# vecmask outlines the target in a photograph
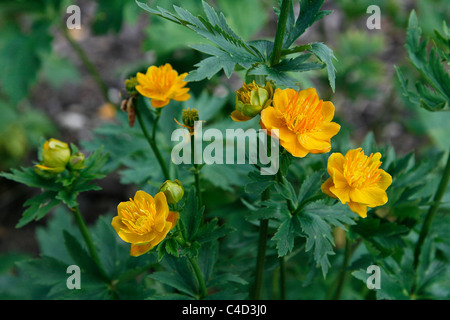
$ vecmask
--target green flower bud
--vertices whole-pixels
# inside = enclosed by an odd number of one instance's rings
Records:
[[[183,198],[184,194],[184,189],[180,181],[178,180],[170,181],[172,180],[166,180],[161,186],[158,191],[158,192],[162,192],[164,193],[169,204],[175,204],[177,203]]]
[[[182,120],[185,126],[186,125],[188,127],[194,127],[194,125],[195,121],[199,121],[199,114],[197,109],[191,108],[193,109],[187,108],[189,109],[183,110],[182,115]]]
[[[273,95],[273,87],[268,81],[264,87],[257,84],[253,81],[252,83],[248,85],[245,82],[240,89],[236,91],[236,110],[232,114],[233,120],[238,121],[245,121],[249,120],[259,114],[265,108],[271,104]]]
[[[83,168],[84,167],[85,155],[79,151],[71,156],[69,161],[69,165],[72,170],[79,170]]]
[[[137,77],[131,77],[130,79],[126,79],[124,83],[127,91],[130,96],[134,96],[138,94],[138,91],[136,90],[136,86],[139,84],[137,80]]]

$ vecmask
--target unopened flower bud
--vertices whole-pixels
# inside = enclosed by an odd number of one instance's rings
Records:
[[[55,173],[59,173],[64,171],[66,166],[69,161],[71,154],[68,144],[52,138],[44,143],[42,151],[42,163],[36,166],[37,167],[42,170]]]
[[[265,108],[271,104],[273,95],[273,87],[268,81],[264,87],[257,84],[253,81],[252,83],[248,85],[245,82],[240,89],[236,91],[236,110],[232,112],[231,118],[235,121],[246,121],[251,119],[257,115]]]
[[[131,96],[136,96],[138,93],[137,89],[136,91],[136,86],[139,84],[136,77],[132,77],[128,79],[126,79],[124,83],[128,94]]]
[[[158,191],[159,192],[163,192],[165,195],[168,203],[171,204],[175,204],[177,203],[183,198],[184,194],[184,189],[180,181],[178,180],[170,181],[172,180],[166,180],[161,186]]]
[[[187,108],[189,109],[183,110],[182,115],[182,120],[185,126],[186,125],[188,127],[194,127],[195,121],[199,121],[199,114],[197,109],[191,108],[193,109]]]
[[[77,152],[70,157],[69,164],[71,169],[74,170],[79,170],[83,168],[84,166],[85,156],[83,153],[79,152]]]

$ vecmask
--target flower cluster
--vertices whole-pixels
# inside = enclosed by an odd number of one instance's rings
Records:
[[[37,173],[53,173],[55,174],[63,172],[67,168],[74,170],[81,170],[84,166],[85,157],[83,153],[77,152],[72,154],[69,146],[67,143],[51,138],[44,143],[42,147],[42,160],[39,164],[35,165]]]
[[[335,108],[332,102],[320,100],[315,88],[301,90],[274,88],[273,84],[269,82],[262,86],[254,82],[245,84],[236,93],[236,104],[230,118],[238,122],[247,121],[259,115],[261,128],[267,130],[267,134],[280,141],[281,146],[294,157],[304,158],[309,154],[318,154],[331,152],[331,140],[340,130],[340,125],[333,121]],[[177,223],[179,216],[178,212],[169,210],[169,204],[173,206],[185,195],[181,182],[167,180],[160,188],[154,198],[143,191],[138,191],[133,199],[118,205],[118,214],[111,223],[119,236],[125,241],[131,243],[131,256],[138,256],[147,252],[160,243]],[[383,206],[387,201],[386,190],[392,182],[391,176],[380,168],[381,153],[377,153],[366,156],[360,148],[348,151],[345,156],[339,153],[333,153],[329,158],[327,168],[330,178],[324,182],[321,188],[324,193],[331,197],[338,199],[344,204],[348,204],[350,209],[363,218],[367,216],[367,207]],[[150,66],[145,74],[139,73],[125,82],[127,91],[133,98],[138,94],[150,98],[153,108],[162,108],[172,100],[183,101],[188,100],[190,96],[184,80],[185,73],[180,75],[168,64],[159,67]],[[175,119],[177,123],[193,132],[194,122],[199,120],[198,111],[194,109],[183,110],[182,124]],[[52,148],[59,151],[59,157],[54,156],[52,166],[59,166],[70,158],[70,154],[65,151],[65,145],[52,142]]]

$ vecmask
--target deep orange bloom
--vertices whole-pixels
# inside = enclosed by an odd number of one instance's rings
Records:
[[[137,81],[140,84],[136,85],[136,90],[142,95],[151,99],[152,106],[156,108],[160,108],[169,104],[170,100],[185,101],[189,99],[190,95],[188,94],[189,88],[185,88],[187,82],[183,80],[188,73],[184,73],[179,76],[177,71],[173,69],[169,62],[164,65],[159,67],[154,66],[150,66],[145,74],[141,73],[137,73]]]
[[[295,157],[304,157],[309,153],[325,153],[330,151],[331,147],[330,139],[340,131],[340,125],[332,121],[335,109],[333,104],[329,101],[325,101],[319,100],[316,90],[312,88],[300,91],[296,91],[290,88],[282,90],[278,88],[274,94],[272,105],[261,111],[261,124],[262,128],[267,129],[269,135],[271,129],[279,129],[277,137],[284,148]]]
[[[138,256],[147,252],[162,241],[168,233],[176,224],[179,218],[178,212],[169,211],[167,200],[163,192],[158,192],[154,198],[144,191],[137,191],[134,198],[126,202],[120,202],[117,208],[118,216],[113,218],[112,225],[122,240],[131,244],[130,256]]]
[[[386,172],[380,168],[381,162],[381,154],[377,153],[366,156],[361,148],[348,151],[345,156],[339,153],[333,153],[329,158],[327,166],[327,171],[330,176],[330,178],[324,182],[321,188],[323,192],[331,197],[339,199],[344,204],[348,203],[351,210],[364,218],[367,216],[367,207],[374,207],[384,205],[388,200],[386,190],[392,182],[392,177]]]

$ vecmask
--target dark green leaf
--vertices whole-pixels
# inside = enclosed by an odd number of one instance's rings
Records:
[[[315,55],[316,55],[319,60],[326,64],[327,68],[329,82],[333,92],[335,91],[335,87],[336,69],[333,63],[333,60],[337,60],[333,53],[333,51],[328,47],[324,44],[319,42],[314,42],[316,43],[311,43],[311,52]]]

